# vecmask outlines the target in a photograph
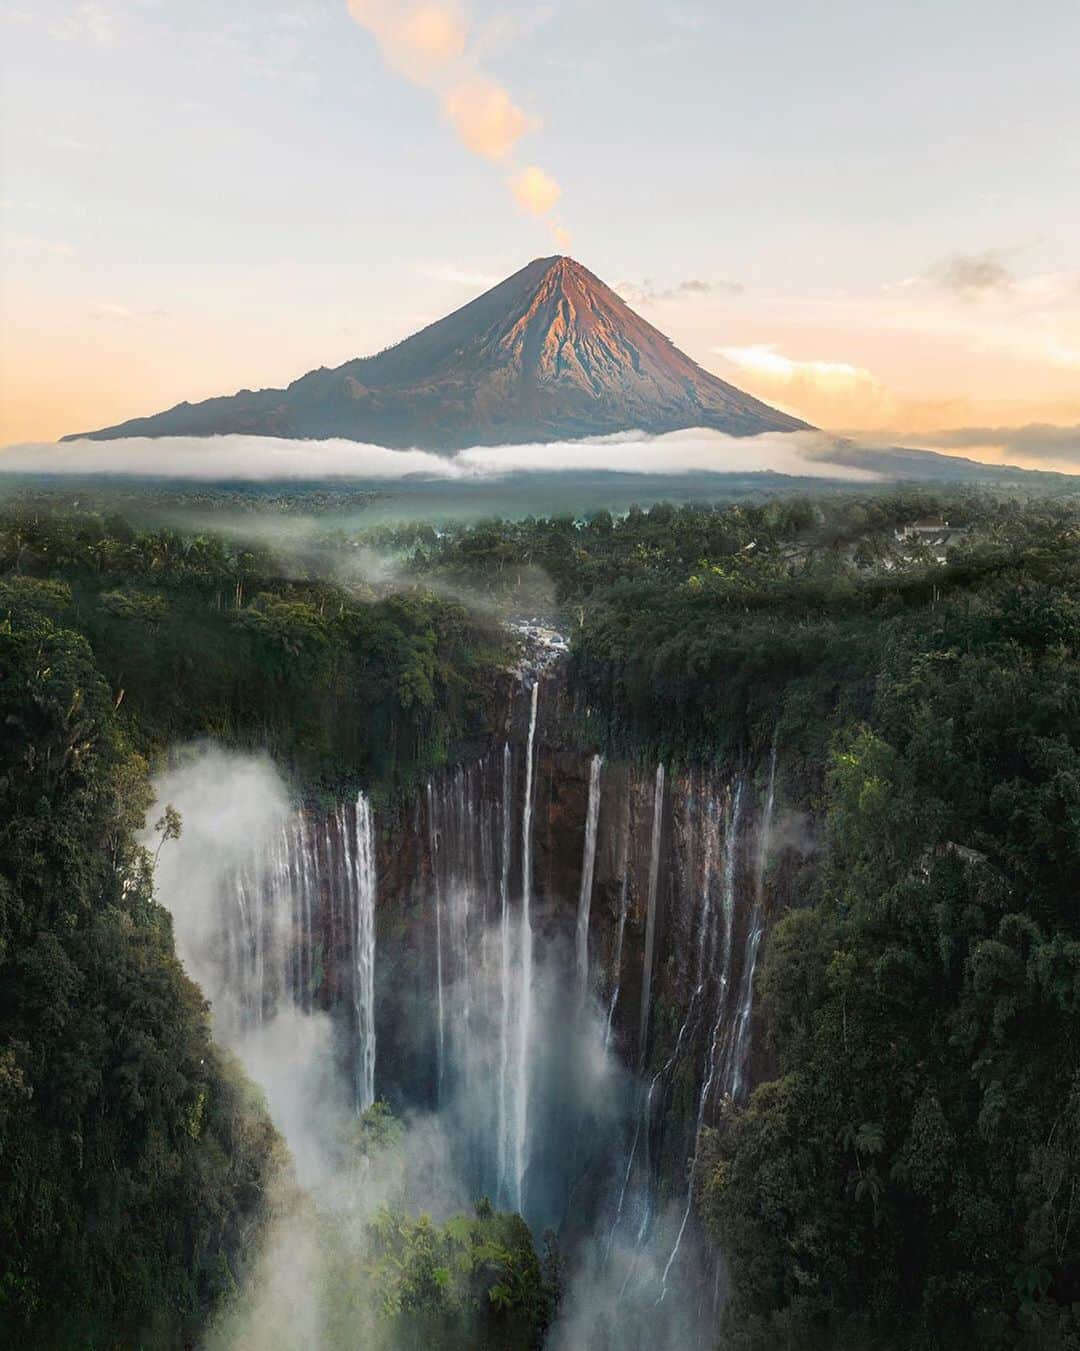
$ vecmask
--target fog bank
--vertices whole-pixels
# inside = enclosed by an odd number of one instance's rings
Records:
[[[654,436],[634,431],[607,437],[539,444],[475,447],[446,456],[419,450],[398,450],[346,440],[294,440],[252,436],[172,437],[18,444],[0,450],[0,473],[41,474],[109,474],[204,480],[347,479],[380,483],[408,480],[488,481],[506,476],[582,472],[623,475],[661,475],[767,473],[873,482],[881,477],[871,471],[829,462],[829,452],[840,442],[823,432],[768,433],[752,437],[732,437],[711,429],[690,429]]]

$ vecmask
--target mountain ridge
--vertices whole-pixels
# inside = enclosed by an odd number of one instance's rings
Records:
[[[571,439],[636,429],[650,434],[705,426],[736,436],[808,429],[808,424],[766,404],[704,370],[597,277],[570,257],[538,258],[462,307],[380,353],[308,372],[284,388],[241,391],[63,438],[105,440],[131,436],[250,434],[301,439],[338,438],[448,452],[468,446]]]

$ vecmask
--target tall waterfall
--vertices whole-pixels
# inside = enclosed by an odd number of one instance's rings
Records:
[[[645,1064],[651,1009],[651,996],[655,950],[656,914],[664,801],[665,769],[662,763],[657,765],[654,792],[650,862],[649,869],[646,932],[643,973],[639,1042],[641,1063]]]
[[[629,840],[630,810],[631,806],[629,793],[625,793],[623,797],[618,843],[617,872],[621,879],[619,886],[619,901],[616,942],[611,974],[611,994],[605,1023],[604,1050],[608,1051],[611,1041],[613,1026],[621,989],[623,955],[627,920],[629,908],[629,874],[627,855]]]
[[[517,1207],[530,1133],[534,992],[531,913],[532,841],[531,805],[535,795],[536,736],[534,723],[529,755],[517,758],[510,744],[438,776],[426,788],[427,839],[434,841],[429,894],[442,911],[441,944],[432,975],[443,997],[435,1002],[433,1021],[444,1026],[441,1048],[436,1027],[435,1052],[441,1069],[438,1101],[453,1131],[472,1188],[506,1206]],[[536,698],[529,692],[530,721],[537,716]]]
[[[373,817],[370,804],[365,795],[359,794],[356,805],[356,834],[354,854],[355,875],[355,973],[354,996],[358,1038],[357,1109],[362,1112],[373,1104],[375,1095],[376,1034],[375,1029],[375,904],[377,887]]]
[[[516,1086],[516,1101],[514,1147],[514,1193],[517,1210],[524,1209],[529,1125],[529,1070],[533,993],[533,935],[531,918],[532,870],[532,831],[536,738],[540,684],[538,679],[533,683],[530,700],[530,716],[526,752],[526,775],[522,817],[522,886],[521,959]]]
[[[723,900],[722,917],[724,929],[723,964],[719,973],[719,987],[715,1013],[702,1072],[693,1134],[693,1153],[690,1163],[685,1204],[673,1247],[663,1270],[658,1302],[662,1302],[667,1296],[670,1275],[683,1244],[692,1209],[697,1154],[706,1111],[718,1070],[725,1070],[720,1064],[721,1032],[725,1015],[727,991],[730,983],[735,911],[735,874],[744,786],[741,776],[737,781],[727,820],[722,863]],[[705,858],[706,886],[701,925],[702,950],[706,941],[706,927],[710,932],[709,941],[715,953],[715,923],[711,923],[711,866],[713,855],[710,849]],[[706,838],[711,842],[711,830]],[[699,980],[698,991],[703,987]]]
[[[375,1007],[377,882],[373,812],[367,796],[361,793],[353,804],[342,803],[318,823],[299,812],[284,816],[263,850],[254,842],[249,856],[219,878],[218,931],[219,955],[204,953],[196,960],[214,1004],[216,1027],[225,1040],[232,1041],[291,1009],[310,1014],[315,1008],[325,968],[335,953],[348,953],[345,988],[352,1029],[349,1057],[353,1066],[354,1102],[359,1112],[374,1102],[376,1065]]]
[[[439,845],[434,806],[434,784],[429,780],[427,787],[429,842],[432,876],[432,901],[435,919],[436,946],[437,1014],[437,1084],[440,1098],[443,1084],[445,1057],[445,1020],[443,922],[441,889],[439,879]]]
[[[582,998],[587,990],[589,970],[588,955],[589,924],[594,884],[596,852],[599,816],[602,757],[594,754],[591,761],[584,850],[576,927],[576,964],[579,992]]]
[[[654,767],[581,756],[542,737],[559,716],[539,680],[521,687],[513,734],[480,756],[435,773],[412,799],[377,814],[364,794],[324,812],[292,810],[280,781],[270,811],[192,879],[193,859],[214,857],[217,823],[231,819],[241,795],[225,793],[206,807],[167,786],[160,793],[185,816],[184,837],[163,855],[179,951],[211,998],[221,1040],[255,1051],[254,1070],[276,1112],[282,1086],[306,1103],[304,1133],[319,1132],[327,1087],[341,1122],[383,1093],[397,1110],[423,1107],[423,1131],[438,1135],[436,1160],[464,1199],[488,1195],[500,1208],[520,1208],[536,1231],[551,1223],[573,1253],[592,1251],[593,1270],[636,1332],[624,1341],[583,1338],[581,1345],[647,1346],[651,1312],[668,1328],[702,1295],[708,1273],[695,1214],[694,1168],[702,1133],[726,1099],[743,1099],[749,1089],[754,982],[771,910],[768,869],[779,776],[775,751],[762,767]],[[697,1350],[707,1344],[695,1334],[654,1343]],[[334,1153],[348,1130],[328,1142],[332,1188]],[[603,1009],[581,994],[605,991]]]
[[[497,1184],[500,1197],[506,1196],[513,1143],[511,1136],[511,1118],[510,1061],[512,981],[513,977],[510,902],[511,833],[513,793],[511,748],[508,741],[503,748],[500,800],[501,808],[499,891],[500,917],[500,944],[499,1063],[497,1111]]]
[[[764,893],[765,873],[771,841],[773,816],[775,807],[776,751],[775,741],[770,756],[768,779],[764,811],[759,833],[757,857],[755,867],[753,908],[751,916],[747,952],[743,967],[743,976],[726,1088],[732,1098],[739,1099],[744,1086],[747,1062],[749,1057],[754,978],[758,956],[765,926],[765,897]]]

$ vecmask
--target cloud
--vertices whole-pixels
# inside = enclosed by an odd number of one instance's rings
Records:
[[[90,307],[90,317],[96,320],[131,323],[149,319],[160,319],[168,317],[168,312],[161,309],[142,311],[136,310],[122,304],[110,302],[98,302]]]
[[[871,479],[875,476],[829,464],[828,453],[835,440],[819,432],[770,433],[753,437],[733,437],[708,429],[691,429],[655,437],[636,431],[578,441],[471,448],[450,456],[415,450],[397,450],[344,440],[309,441],[234,435],[204,438],[174,437],[19,444],[0,451],[0,473],[77,474],[122,474],[211,481],[221,479],[280,480],[337,477],[356,480],[397,481],[413,480],[483,482],[515,475],[579,472],[663,475],[756,472]]]
[[[75,249],[67,242],[26,235],[16,235],[3,238],[3,247],[6,251],[32,257],[73,257]]]
[[[969,254],[957,253],[933,265],[926,273],[927,278],[938,287],[964,298],[972,298],[983,294],[1008,290],[1013,285],[1014,279],[1011,269],[1005,264],[1000,250],[991,250],[981,253]]]
[[[432,280],[459,285],[474,289],[489,289],[497,284],[503,278],[492,274],[481,273],[459,268],[451,264],[424,264],[417,269],[421,275]]]
[[[539,119],[519,106],[506,87],[482,68],[481,54],[492,46],[490,30],[475,31],[464,8],[455,0],[431,0],[419,3],[406,0],[347,0],[349,11],[356,22],[372,34],[386,63],[399,74],[438,97],[443,114],[466,149],[482,158],[498,162],[509,162],[522,139],[541,125]],[[530,214],[547,215],[560,197],[561,189],[548,172],[532,165],[510,174],[508,181],[513,196]],[[551,228],[562,229],[554,221]]]
[[[54,20],[49,26],[49,32],[53,37],[63,40],[77,40],[86,36],[102,45],[112,42],[115,27],[114,16],[106,6],[88,0],[71,7],[70,12]]]
[[[873,377],[866,370],[845,362],[817,360],[798,360],[785,356],[772,344],[759,344],[742,347],[721,347],[714,350],[740,368],[772,376],[783,381],[791,381],[808,378],[817,382],[844,384],[862,381],[873,381]]]
[[[1051,467],[1080,467],[1080,424],[1060,425],[1041,423],[1029,423],[1012,427],[963,427],[922,434],[910,439],[918,445],[931,445],[935,448],[993,453],[995,457],[1032,462],[1041,462]]]
[[[123,305],[106,302],[96,303],[91,308],[91,316],[96,319],[100,319],[124,321],[134,321],[137,317],[136,312]]]
[[[719,294],[733,295],[740,294],[744,289],[740,283],[729,281],[712,281],[695,278],[684,279],[667,286],[661,286],[647,278],[640,282],[624,280],[616,283],[614,289],[628,304],[641,306],[661,302],[688,299]]]
[[[739,383],[755,395],[820,425],[834,427],[861,427],[891,424],[899,414],[902,401],[868,369],[847,361],[831,359],[800,359],[788,356],[770,342],[740,346],[714,347],[714,352],[737,368]]]
[[[537,166],[532,165],[510,179],[510,184],[514,197],[522,209],[533,215],[545,215],[553,209],[561,195],[561,189],[558,183]]]
[[[447,93],[443,102],[444,111],[465,147],[479,156],[494,160],[504,160],[513,150],[520,139],[539,124],[518,107],[504,88],[490,79],[478,77],[458,85]]]

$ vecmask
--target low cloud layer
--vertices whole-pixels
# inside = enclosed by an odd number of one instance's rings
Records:
[[[447,456],[416,450],[397,450],[344,440],[293,440],[237,435],[206,438],[172,437],[53,443],[27,443],[0,450],[0,473],[113,474],[199,480],[245,479],[251,480],[343,478],[384,482],[412,479],[471,481],[491,481],[508,475],[577,472],[662,475],[764,472],[805,476],[874,480],[874,473],[835,465],[827,459],[835,439],[819,432],[769,433],[753,437],[732,437],[707,429],[691,429],[653,437],[636,432],[578,441],[472,448]]]
[[[913,443],[919,445],[933,444],[936,448],[977,452],[992,451],[1003,458],[1024,461],[1045,462],[1046,467],[1080,467],[1080,425],[1056,425],[1041,423],[1030,423],[1012,427],[965,427],[939,431],[928,437],[924,434],[911,438]]]

